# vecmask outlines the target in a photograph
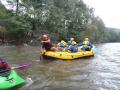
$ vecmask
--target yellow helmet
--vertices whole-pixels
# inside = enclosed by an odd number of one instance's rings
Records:
[[[76,45],[77,44],[74,40],[72,43],[72,45]]]
[[[87,38],[85,38],[85,41],[89,41],[89,39]]]

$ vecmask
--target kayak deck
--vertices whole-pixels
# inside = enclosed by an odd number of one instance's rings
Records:
[[[0,76],[0,90],[3,90],[11,88],[22,84],[25,83],[25,80],[23,79],[19,76],[17,74],[14,70],[11,70],[10,73],[10,75],[6,77],[2,76]]]

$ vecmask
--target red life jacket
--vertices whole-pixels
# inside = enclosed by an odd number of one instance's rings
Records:
[[[0,63],[0,71],[7,72],[5,71],[10,70],[10,68],[8,64],[6,63]]]

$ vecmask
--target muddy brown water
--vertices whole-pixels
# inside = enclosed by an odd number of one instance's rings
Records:
[[[0,57],[2,57],[12,66],[16,66],[20,64],[30,64],[30,66],[29,67],[22,70],[16,69],[18,70],[16,70],[19,75],[26,80],[26,84],[23,85],[23,86],[15,88],[15,90],[120,90],[120,43],[107,43],[105,44],[97,45],[96,48],[96,53],[94,57],[76,60],[68,61],[70,60],[65,61],[61,60],[45,60],[39,61],[39,57],[40,47],[32,46],[0,46]]]

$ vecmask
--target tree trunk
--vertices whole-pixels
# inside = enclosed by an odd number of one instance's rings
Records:
[[[16,8],[16,17],[18,15],[18,11],[19,5],[19,0],[16,0],[17,3]]]

